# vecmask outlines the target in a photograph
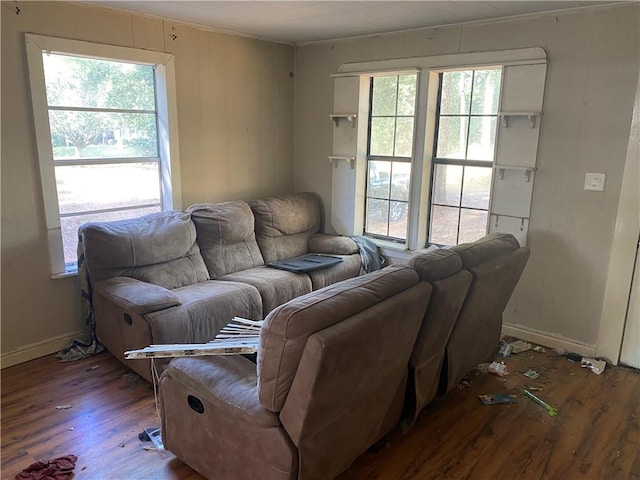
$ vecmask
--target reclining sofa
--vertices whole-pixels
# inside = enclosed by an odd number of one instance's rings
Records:
[[[262,327],[256,364],[243,356],[175,358],[160,378],[162,430],[164,443],[176,456],[208,478],[223,480],[250,479],[332,479],[348,468],[355,458],[399,424],[409,429],[422,409],[437,395],[443,395],[479,363],[493,355],[499,342],[502,313],[530,254],[509,234],[494,233],[475,242],[413,256],[408,266],[393,266],[334,284],[295,298],[269,312]]]
[[[146,379],[151,380],[150,362],[143,360],[123,360],[125,351],[162,343],[202,343],[210,341],[235,316],[259,320],[276,307],[292,299],[331,284],[360,274],[361,260],[356,243],[350,238],[320,233],[322,226],[321,204],[318,196],[312,193],[301,193],[246,202],[240,201],[195,205],[183,211],[170,211],[122,221],[85,224],[79,231],[91,286],[97,336],[113,355]],[[342,262],[326,269],[305,273],[295,273],[268,267],[269,263],[299,256],[308,253],[330,254],[341,258]],[[158,360],[156,366],[163,367],[166,361]]]

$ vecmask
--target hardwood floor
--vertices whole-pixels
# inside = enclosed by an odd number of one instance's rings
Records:
[[[389,436],[387,445],[376,453],[364,453],[340,479],[426,480],[431,479],[594,479],[611,480],[640,478],[640,372],[629,368],[609,366],[600,376],[549,351],[546,353],[526,352],[504,359],[510,374],[504,379],[491,374],[473,372],[468,387],[455,390],[428,406],[408,435],[396,430]],[[147,451],[136,435],[146,428],[159,426],[154,401],[153,386],[141,379],[131,380],[128,370],[106,352],[95,357],[71,363],[60,363],[52,356],[1,370],[1,478],[8,479],[33,462],[70,454],[78,455],[74,479],[203,479],[168,451]],[[517,403],[508,405],[482,405],[476,395],[488,393],[508,393],[517,395]],[[552,418],[541,407],[522,395],[522,390],[530,386],[543,388],[534,393],[560,411]],[[539,380],[531,380],[521,374],[531,368],[541,373]],[[55,409],[69,404],[69,409]]]

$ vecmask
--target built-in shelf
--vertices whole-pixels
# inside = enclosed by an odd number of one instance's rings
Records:
[[[498,178],[503,181],[504,175],[505,170],[519,170],[523,172],[524,176],[525,182],[530,182],[531,178],[531,174],[537,169],[535,167],[523,166],[499,165],[495,165],[492,167],[498,171]]]
[[[340,120],[343,119],[347,120],[350,124],[352,128],[355,124],[355,119],[357,118],[357,114],[353,113],[347,113],[343,114],[330,114],[329,116],[332,121],[337,128],[338,125]]]
[[[354,156],[346,156],[332,155],[328,157],[329,161],[335,166],[333,167],[337,167],[337,163],[340,161],[344,161],[349,164],[349,165],[353,170],[356,157]]]
[[[509,119],[517,117],[524,117],[528,118],[529,124],[531,128],[535,128],[535,123],[537,118],[542,116],[542,112],[499,112],[498,114],[501,118],[503,127],[508,128],[509,126]]]

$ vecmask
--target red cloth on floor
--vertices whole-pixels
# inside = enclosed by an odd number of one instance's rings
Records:
[[[67,455],[55,459],[44,462],[37,462],[32,464],[16,475],[15,480],[66,480],[71,478],[78,457],[74,455]]]

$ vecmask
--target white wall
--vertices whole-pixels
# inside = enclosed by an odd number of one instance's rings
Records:
[[[14,2],[2,2],[1,7],[2,156],[1,321],[1,347],[3,366],[52,352],[63,346],[70,335],[82,330],[76,277],[52,280],[50,276],[43,205],[35,146],[24,41],[24,32],[168,52],[175,55],[182,196],[183,207],[198,202],[246,199],[290,192],[293,188],[292,132],[293,112],[293,47],[200,30],[169,21],[61,2],[20,2],[17,16]]]
[[[331,207],[331,167],[327,160],[332,148],[332,125],[328,117],[333,105],[333,80],[329,77],[343,63],[456,53],[535,47],[545,48],[549,61],[529,235],[530,261],[504,316],[505,322],[516,326],[516,330],[541,334],[541,339],[560,339],[582,350],[593,351],[597,341],[618,202],[629,136],[632,111],[639,70],[639,8],[638,4],[545,15],[495,23],[475,24],[311,45],[296,49],[294,100],[294,186],[297,191],[314,190],[322,196],[328,212]],[[583,191],[585,172],[607,173],[606,190],[602,192]]]

